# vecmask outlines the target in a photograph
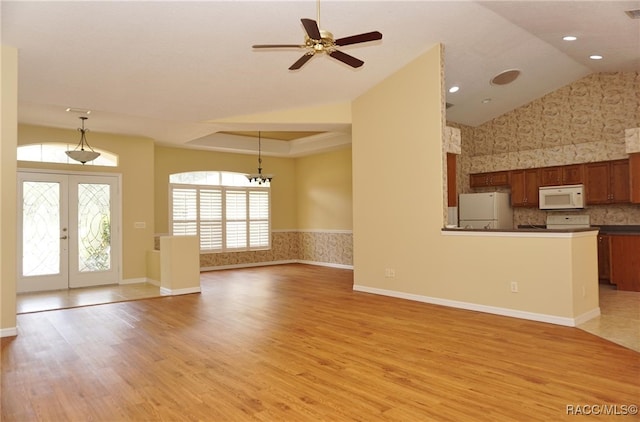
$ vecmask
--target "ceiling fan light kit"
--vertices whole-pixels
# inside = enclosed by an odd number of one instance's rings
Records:
[[[253,45],[253,49],[274,48],[301,48],[307,50],[304,55],[288,68],[291,70],[298,70],[311,59],[314,55],[324,53],[337,60],[355,68],[361,67],[365,62],[341,51],[337,48],[344,46],[378,40],[382,40],[382,33],[375,31],[334,39],[332,32],[320,29],[318,24],[319,20],[319,0],[318,2],[318,21],[305,18],[301,19],[302,24],[306,32],[304,44],[300,45],[292,44],[269,44]]]

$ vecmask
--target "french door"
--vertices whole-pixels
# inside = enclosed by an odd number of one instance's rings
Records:
[[[18,172],[18,292],[43,291],[119,283],[120,254],[119,181],[118,176],[32,172]]]

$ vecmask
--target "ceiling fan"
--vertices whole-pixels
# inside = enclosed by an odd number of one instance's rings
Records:
[[[290,70],[298,70],[316,54],[320,53],[324,53],[354,68],[358,68],[365,63],[361,60],[339,50],[338,47],[382,39],[382,34],[376,31],[335,39],[332,33],[319,28],[320,16],[320,5],[318,0],[317,5],[317,13],[318,17],[317,22],[311,19],[301,18],[302,24],[306,32],[304,44],[265,44],[253,45],[252,47],[256,49],[271,48],[301,48],[307,50],[304,55],[288,68]]]

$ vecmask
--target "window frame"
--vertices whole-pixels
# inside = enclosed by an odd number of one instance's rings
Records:
[[[38,143],[25,144],[17,146],[17,161],[47,163],[59,164],[92,166],[115,167],[119,167],[119,156],[113,152],[97,148],[93,148],[94,151],[100,153],[100,156],[96,159],[83,164],[68,157],[65,153],[65,151],[73,150],[78,145],[59,142],[42,142]],[[34,154],[31,150],[40,148],[38,160],[34,157],[26,159],[24,157],[27,150],[30,154]],[[54,159],[50,159],[52,156]]]
[[[271,195],[270,186],[261,185],[249,182],[243,186],[232,186],[220,184],[178,183],[172,182],[170,177],[169,190],[169,222],[171,235],[187,235],[188,233],[176,234],[175,229],[176,221],[195,222],[195,234],[200,237],[199,245],[201,254],[271,250]],[[201,201],[201,191],[220,191],[220,197],[220,248],[208,249],[203,248],[202,229],[203,224]],[[174,189],[186,189],[195,191],[195,220],[174,220]],[[228,219],[227,201],[229,194],[237,194],[242,193],[244,197],[244,218]],[[229,247],[229,225],[230,221],[244,222],[245,238],[243,246]],[[257,194],[257,199],[262,202],[265,198],[265,192],[267,204],[262,210],[259,205],[259,216],[252,216],[251,198]],[[189,173],[219,173],[218,177],[214,177],[210,179],[225,180],[233,179],[233,177],[222,177],[223,173],[227,176],[237,176],[241,173],[222,172],[186,172],[171,176],[183,175],[188,177]],[[255,237],[257,228],[260,245],[252,246],[252,233]],[[210,236],[206,243],[213,243]],[[265,227],[266,222],[266,236],[262,232]],[[216,219],[207,219],[208,223]],[[263,215],[266,210],[266,217]]]

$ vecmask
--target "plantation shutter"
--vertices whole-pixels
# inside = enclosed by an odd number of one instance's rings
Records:
[[[180,183],[170,183],[170,226],[172,235],[199,235],[201,252],[215,252],[261,250],[271,248],[270,221],[270,190],[268,186],[243,186],[247,181],[244,175],[229,179],[229,175],[238,176],[231,173],[227,174],[227,183],[238,183],[238,186],[220,186],[215,183],[221,183],[220,177],[214,180],[208,172],[181,173]],[[209,182],[213,184],[198,184]]]
[[[226,245],[228,249],[243,248],[247,248],[247,196],[244,190],[237,191],[233,190],[227,190],[225,195],[226,223]]]
[[[173,218],[172,233],[175,235],[197,235],[197,189],[193,188],[174,188],[172,191],[172,202]]]
[[[222,227],[222,193],[221,189],[200,189],[199,200],[199,206],[200,214],[199,218],[200,228],[200,248],[203,250],[222,250],[223,246]]]
[[[252,248],[265,247],[269,246],[270,235],[269,232],[269,193],[266,191],[249,191],[249,231],[250,235],[249,240],[249,247]]]

